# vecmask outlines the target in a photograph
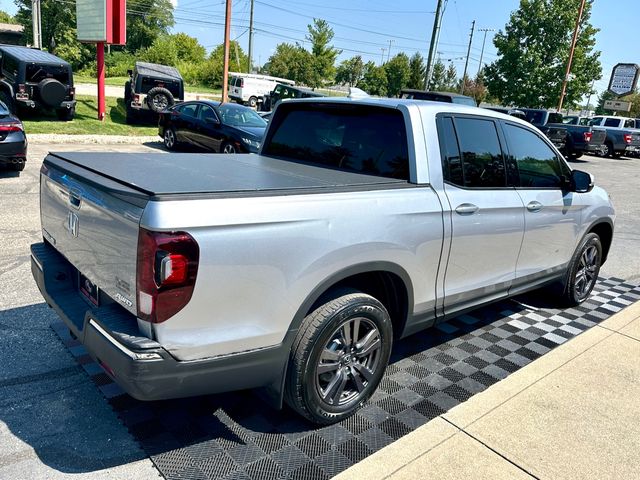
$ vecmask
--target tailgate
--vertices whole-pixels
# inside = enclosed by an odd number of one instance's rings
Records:
[[[97,286],[101,295],[106,294],[133,314],[137,314],[136,293],[136,265],[139,224],[146,202],[141,201],[139,193],[110,179],[101,177],[99,173],[89,171],[51,155],[45,159],[41,173],[40,202],[43,237],[76,268],[80,274]]]
[[[550,139],[553,144],[557,146],[559,145],[563,147],[566,142],[567,130],[562,127],[550,126],[546,126],[546,130],[545,132],[546,136]]]
[[[593,145],[602,145],[604,144],[606,140],[607,134],[606,130],[594,127],[592,130],[592,135],[591,139],[589,143]]]

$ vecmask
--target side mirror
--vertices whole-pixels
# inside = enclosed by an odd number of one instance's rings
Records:
[[[586,172],[578,170],[573,170],[571,174],[571,178],[570,182],[571,186],[571,191],[578,193],[585,193],[589,192],[593,189],[594,185],[594,179],[592,175]]]

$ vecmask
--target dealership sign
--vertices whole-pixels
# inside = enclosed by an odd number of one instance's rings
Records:
[[[623,96],[634,92],[637,84],[640,68],[637,64],[624,63],[620,63],[613,68],[609,84],[608,90],[612,93],[618,96]]]
[[[109,44],[122,45],[126,44],[126,0],[76,0],[77,33],[78,41],[95,43],[102,42]]]
[[[626,102],[614,100],[606,100],[604,103],[604,108],[607,110],[623,111],[626,112],[630,111],[632,106],[631,102]]]

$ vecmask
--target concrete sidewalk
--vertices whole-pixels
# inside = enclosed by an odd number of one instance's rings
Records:
[[[502,479],[534,478],[557,479],[571,479],[640,478],[640,301],[514,373],[505,379],[369,457],[334,478],[338,480],[439,478]]]

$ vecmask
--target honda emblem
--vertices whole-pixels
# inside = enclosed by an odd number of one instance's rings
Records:
[[[79,221],[78,216],[73,212],[69,211],[68,213],[67,222],[67,229],[72,236],[74,237],[78,237]]]

